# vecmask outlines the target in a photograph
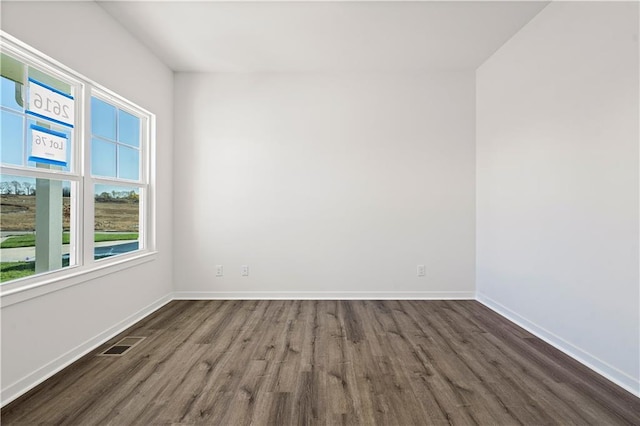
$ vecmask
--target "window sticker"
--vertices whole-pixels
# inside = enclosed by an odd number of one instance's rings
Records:
[[[43,83],[37,81],[29,77],[29,97],[27,114],[40,118],[44,118],[65,126],[74,128],[74,98],[71,96]]]
[[[48,164],[58,165],[63,167],[67,165],[67,158],[68,140],[67,136],[63,133],[44,128],[36,125],[31,125],[31,152],[28,160],[31,161]]]

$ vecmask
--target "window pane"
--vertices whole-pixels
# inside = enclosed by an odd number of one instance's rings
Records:
[[[56,89],[66,94],[73,95],[70,85],[52,76],[33,67],[29,67],[28,74],[29,72],[29,77],[34,79],[40,82]]]
[[[97,139],[92,139],[91,160],[92,174],[95,176],[116,177],[116,144],[107,142]]]
[[[0,90],[1,94],[1,102],[2,106],[8,108],[23,112],[22,101],[22,89],[23,85],[16,83],[13,81],[2,76]],[[20,99],[20,104],[18,103],[16,98]],[[18,91],[16,94],[16,88]]]
[[[18,165],[23,165],[23,145],[24,123],[21,115],[11,113],[6,111],[1,111],[0,123],[1,131],[0,156],[2,163]]]
[[[0,230],[3,239],[0,245],[0,283],[44,272],[51,271],[69,266],[70,262],[70,242],[72,238],[70,233],[71,205],[71,186],[69,181],[63,181],[4,175],[0,175],[0,194],[2,213],[0,217]]]
[[[71,163],[71,153],[73,148],[72,143],[72,131],[66,127],[54,125],[50,122],[46,121],[29,120],[27,122],[27,136],[26,140],[27,150],[27,157],[30,155],[32,147],[31,125],[35,125],[56,131],[57,132],[64,133],[67,137],[68,144],[66,152],[66,158],[67,166],[59,166],[49,165],[28,160],[27,165],[31,167],[43,167],[51,169],[69,171]]]
[[[139,147],[140,129],[140,119],[124,111],[120,110],[118,112],[118,141],[122,143],[137,147]]]
[[[139,248],[139,233],[140,218],[139,199],[140,189],[136,187],[114,186],[96,184],[95,189],[95,232],[94,237],[95,245],[94,258],[99,259],[138,250]]]
[[[95,136],[99,136],[113,140],[116,140],[116,108],[92,96],[91,103],[91,122],[92,134]]]
[[[119,178],[134,180],[139,180],[139,151],[119,144],[118,149],[118,156],[119,166],[118,168]]]

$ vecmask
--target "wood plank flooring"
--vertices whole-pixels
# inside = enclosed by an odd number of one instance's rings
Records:
[[[378,425],[538,425],[547,424],[640,425],[640,400],[474,301],[174,301],[1,410],[2,424],[144,425],[161,424],[260,425],[313,425],[317,424]],[[145,336],[144,340],[120,358],[95,356],[124,336]]]

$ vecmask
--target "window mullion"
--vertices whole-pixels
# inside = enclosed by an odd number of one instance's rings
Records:
[[[83,118],[82,122],[83,126],[82,132],[83,136],[82,153],[82,174],[83,178],[82,213],[82,235],[81,254],[83,265],[90,265],[94,263],[94,219],[95,211],[93,191],[94,183],[91,177],[91,103],[89,100],[92,94],[92,90],[87,88],[83,101]]]
[[[154,143],[151,142],[155,140],[155,116],[151,116],[146,119],[143,128],[144,135],[141,139],[141,151],[142,167],[141,174],[144,178],[146,185],[144,192],[145,194],[142,205],[144,210],[143,214],[145,221],[144,234],[143,233],[145,248],[149,250],[156,250],[156,233],[154,232],[156,224],[156,208],[155,191],[156,173],[155,160],[156,156]]]
[[[27,110],[27,90],[28,74],[29,66],[25,64],[23,66],[23,74],[22,78],[23,84],[22,94],[23,108],[22,112],[23,120],[23,133],[25,140],[23,141],[22,164],[26,166],[28,156],[26,138],[28,134],[28,120],[25,113]]]
[[[74,183],[75,195],[72,199],[72,215],[70,227],[73,231],[74,238],[71,241],[70,253],[75,257],[75,264],[81,267],[85,266],[85,258],[84,249],[85,245],[84,238],[86,234],[84,227],[86,210],[84,203],[86,198],[85,194],[84,165],[83,157],[85,152],[86,113],[85,109],[86,103],[85,99],[87,91],[87,85],[83,81],[76,89],[76,94],[75,99],[76,105],[75,109],[77,113],[72,141],[73,142],[71,159],[72,165],[72,170],[81,177]]]

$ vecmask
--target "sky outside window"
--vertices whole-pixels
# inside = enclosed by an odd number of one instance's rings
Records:
[[[140,180],[140,119],[133,115],[97,98],[93,97],[91,102],[92,106],[91,124],[92,132],[92,175],[98,176],[131,180]]]

